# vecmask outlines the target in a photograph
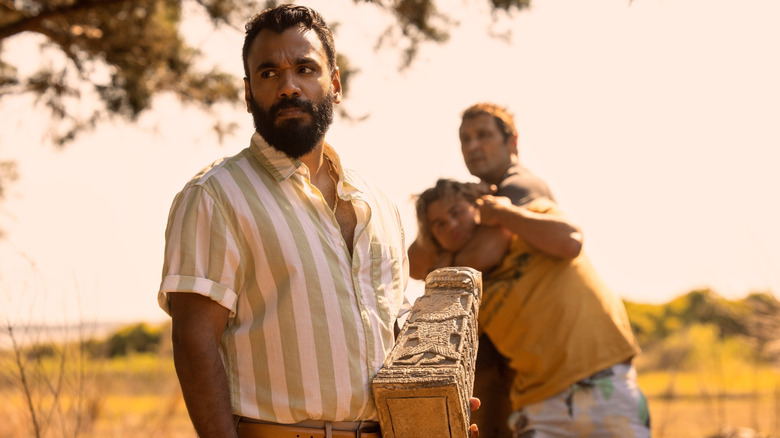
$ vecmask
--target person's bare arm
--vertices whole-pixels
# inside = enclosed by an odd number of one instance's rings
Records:
[[[431,244],[427,244],[418,237],[410,246],[407,252],[410,269],[410,277],[419,280],[424,280],[428,273],[441,267],[452,266],[453,254]]]
[[[506,229],[502,227],[480,225],[469,240],[454,256],[453,261],[453,266],[467,266],[478,270],[484,273],[488,272],[499,264],[503,259],[508,249],[512,234]]]
[[[490,195],[486,195],[478,200],[481,223],[487,225],[502,226],[516,234],[531,246],[547,254],[562,258],[576,258],[581,251],[583,238],[580,228],[561,216],[538,213],[523,207],[513,205],[508,198]]]
[[[199,438],[238,438],[232,415],[227,378],[219,351],[220,340],[229,316],[229,310],[207,297],[194,293],[175,292],[170,294],[170,310],[172,318],[172,333],[174,360],[176,370],[181,386],[186,406]]]

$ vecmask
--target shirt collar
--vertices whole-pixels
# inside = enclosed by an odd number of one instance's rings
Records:
[[[300,160],[292,158],[270,146],[261,135],[255,132],[252,136],[250,146],[250,150],[264,168],[280,182],[287,179],[296,172],[300,167],[305,167]]]
[[[264,168],[280,182],[287,179],[297,172],[300,172],[308,178],[310,178],[310,170],[298,159],[292,158],[270,146],[261,135],[255,132],[251,139],[250,150]],[[323,152],[326,158],[332,162],[339,177],[339,186],[346,182],[346,175],[344,169],[341,164],[340,157],[332,146],[325,142]]]

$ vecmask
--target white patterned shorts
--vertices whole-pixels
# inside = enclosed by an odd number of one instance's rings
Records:
[[[628,364],[617,364],[578,382],[560,393],[541,402],[529,405],[512,413],[508,422],[514,438],[561,438],[578,437],[601,438],[650,438],[650,419],[646,399],[637,385],[635,368]]]

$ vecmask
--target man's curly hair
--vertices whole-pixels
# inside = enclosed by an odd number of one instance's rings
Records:
[[[244,69],[246,78],[250,77],[247,58],[250,46],[258,34],[265,29],[269,29],[277,33],[282,33],[288,29],[299,25],[308,30],[313,30],[318,36],[326,53],[331,74],[336,70],[336,55],[335,44],[332,32],[322,16],[315,10],[305,6],[290,4],[284,4],[276,7],[263,10],[251,18],[245,25],[245,36],[242,51]]]

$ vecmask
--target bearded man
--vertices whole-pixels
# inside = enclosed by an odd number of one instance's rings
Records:
[[[217,161],[193,177],[174,199],[167,225],[163,276],[158,295],[159,305],[172,316],[174,359],[186,406],[199,437],[381,437],[369,385],[394,343],[394,324],[403,304],[408,271],[403,229],[396,206],[387,197],[342,164],[336,151],[324,139],[333,118],[333,105],[341,100],[341,85],[332,33],[319,13],[305,6],[284,5],[259,13],[247,23],[243,51],[245,99],[256,129],[248,148],[231,157]]]

